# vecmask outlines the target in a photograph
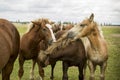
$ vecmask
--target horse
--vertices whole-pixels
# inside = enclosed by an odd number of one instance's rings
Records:
[[[37,19],[39,20],[32,21],[31,26],[31,27],[28,32],[25,33],[22,37],[20,42],[20,46],[19,61],[19,69],[18,74],[19,80],[21,80],[22,77],[24,72],[23,67],[25,60],[29,60],[32,59],[33,63],[32,69],[31,70],[30,79],[32,80],[34,79],[33,75],[34,76],[33,70],[34,70],[35,63],[37,62],[37,64],[38,64],[39,72],[40,77],[41,75],[42,80],[44,80],[44,70],[42,69],[42,65],[38,63],[37,60],[38,52],[41,50],[39,49],[43,49],[43,51],[46,47],[44,45],[44,49],[42,45],[43,44],[50,45],[54,40],[55,42],[55,36],[54,38],[53,32],[51,28],[52,28],[51,23],[51,21],[47,20],[49,19],[43,18],[41,19]]]
[[[88,39],[87,43],[88,43],[90,44],[86,50],[87,50],[87,56],[88,64],[90,72],[90,80],[95,80],[95,74],[96,66],[99,65],[100,67],[100,73],[101,71],[100,76],[100,80],[104,80],[105,78],[105,70],[107,66],[108,54],[107,48],[107,44],[102,33],[102,30],[101,29],[94,20],[94,14],[92,13],[89,18],[82,21],[80,25],[82,29],[81,30],[79,33],[80,34],[78,34],[74,37],[73,41],[84,37],[87,37]],[[85,42],[84,44],[86,44]]]
[[[52,24],[52,29],[54,33],[58,32],[58,31],[62,30],[62,28],[61,24]]]
[[[72,24],[65,24],[67,25],[61,24],[53,24],[52,29],[54,33],[58,33],[56,32],[64,30],[69,30],[73,27],[75,26]]]
[[[63,30],[59,30],[55,33],[55,37],[57,41],[64,33],[67,32],[69,29],[71,29],[73,26],[66,26],[66,28],[63,28]],[[55,67],[56,63],[55,61],[50,62],[50,65],[51,65],[51,76],[50,77],[51,80],[53,80],[54,79],[54,67]],[[47,47],[45,49],[41,49],[41,50],[44,50],[47,49]],[[44,44],[41,44],[45,46]],[[52,28],[53,29],[53,28]],[[53,30],[54,31],[54,30]],[[44,65],[44,64],[43,65]]]
[[[69,30],[73,27],[75,26],[72,24],[68,24],[65,26],[63,26],[63,30]]]
[[[63,61],[63,76],[62,80],[68,80],[68,76],[67,71],[70,66],[77,66],[79,70],[79,80],[83,80],[84,78],[84,73],[83,68],[85,67],[86,63],[86,54],[84,46],[82,40],[75,41],[71,42],[71,39],[68,38],[75,35],[78,33],[72,33],[75,31],[79,32],[79,26],[78,26],[76,27],[75,27],[72,29],[68,31],[64,32],[64,34],[62,34],[62,36],[57,40],[58,41],[52,44],[52,45],[48,47],[46,51],[40,51],[39,55],[38,56],[39,61],[44,63],[46,65],[53,63],[54,63],[59,60]],[[53,73],[52,75],[53,72],[51,72],[52,76],[50,77],[53,77]],[[51,79],[53,80],[53,78]]]
[[[20,38],[20,37],[19,33],[16,28],[12,23],[5,19],[0,19],[0,70],[2,73],[2,80],[10,80],[10,75],[12,72],[14,65],[14,63],[17,57],[19,52]]]

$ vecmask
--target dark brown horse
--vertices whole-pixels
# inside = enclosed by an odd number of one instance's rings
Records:
[[[13,69],[13,66],[16,59],[18,55],[19,50],[20,38],[19,34],[17,30],[14,25],[10,22],[4,19],[0,19],[0,71],[2,71],[2,80],[10,80],[10,75]]]
[[[81,26],[82,29],[81,30],[78,35],[74,38],[74,40],[79,39],[85,37],[89,38],[88,39],[86,43],[85,42],[85,47],[89,44],[88,48],[86,48],[87,56],[88,60],[88,64],[90,71],[90,80],[95,80],[95,76],[94,73],[95,75],[96,66],[99,65],[100,67],[100,80],[104,80],[105,78],[105,70],[107,66],[108,54],[106,41],[103,36],[101,28],[100,28],[94,20],[94,14],[91,14],[91,16],[89,18],[82,21],[80,26]]]
[[[55,38],[51,29],[52,28],[50,24],[52,23],[47,19],[39,19],[35,21],[32,21],[32,24],[30,29],[27,33],[22,36],[20,46],[19,62],[19,66],[20,66],[18,74],[19,78],[19,80],[21,80],[21,76],[22,77],[24,72],[23,67],[24,62],[25,60],[29,60],[31,59],[33,60],[33,64],[32,68],[31,75],[30,79],[34,79],[33,76],[34,73],[33,72],[35,64],[37,61],[38,51],[39,53],[40,49],[46,49],[40,46],[43,44],[47,44],[46,45],[53,43],[52,42]],[[44,79],[44,72],[42,68],[41,64],[38,63],[39,71],[39,73],[42,78],[42,80]]]
[[[63,80],[68,80],[68,75],[67,73],[68,67],[73,66],[77,66],[79,70],[79,80],[83,80],[84,78],[83,69],[86,63],[86,54],[84,46],[81,40],[71,42],[70,43],[68,39],[64,39],[64,40],[59,42],[59,41],[55,43],[49,47],[48,48],[46,51],[41,51],[38,57],[39,59],[39,61],[41,61],[46,64],[48,65],[49,64],[54,63],[59,60],[63,61]],[[66,44],[68,40],[69,44],[66,45]],[[64,46],[65,45],[67,46]]]
[[[61,38],[62,35],[70,29],[72,28],[68,27],[67,28],[66,30],[60,30],[55,33],[55,37],[57,41],[60,37]],[[52,61],[50,62],[51,66],[51,74],[50,79],[53,80],[54,76],[54,68],[56,64],[56,61]],[[43,65],[44,65],[44,64],[43,63]]]

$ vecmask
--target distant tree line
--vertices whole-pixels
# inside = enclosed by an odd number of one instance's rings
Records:
[[[120,26],[120,24],[116,24],[108,23],[102,23],[99,25],[104,26]]]
[[[120,24],[116,24],[108,23],[100,23],[101,26],[120,26]],[[26,21],[22,21],[18,20],[16,21],[12,21],[10,22],[17,23],[26,24],[30,22]],[[67,21],[63,22],[59,21],[55,23],[62,24],[76,24],[78,23],[70,22],[65,22]]]

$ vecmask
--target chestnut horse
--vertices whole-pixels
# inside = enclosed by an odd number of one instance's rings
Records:
[[[90,80],[95,80],[94,76],[95,78],[94,72],[95,74],[96,66],[99,65],[100,67],[100,73],[101,71],[100,76],[100,80],[104,80],[105,78],[105,70],[107,66],[108,54],[107,50],[107,46],[106,42],[104,38],[101,30],[100,27],[99,28],[96,22],[94,22],[94,14],[91,14],[90,18],[86,19],[81,22],[81,28],[82,28],[78,35],[74,38],[74,40],[79,39],[83,37],[87,37],[88,39],[88,43],[89,41],[90,45],[87,49],[88,67],[89,65],[90,73]]]
[[[10,75],[13,69],[14,63],[18,55],[20,42],[20,37],[18,32],[14,25],[10,22],[4,19],[0,19],[0,71],[2,71],[2,80],[10,80]]]
[[[33,72],[35,64],[37,61],[38,52],[40,51],[41,48],[42,50],[41,45],[45,43],[46,45],[47,43],[47,45],[52,43],[52,41],[55,41],[55,36],[54,38],[53,32],[51,28],[53,27],[50,25],[52,23],[47,19],[42,18],[44,19],[39,19],[35,21],[32,21],[31,27],[29,31],[22,36],[20,44],[20,48],[19,61],[19,68],[20,66],[18,74],[19,78],[19,80],[21,80],[21,76],[22,77],[24,72],[23,67],[24,62],[25,60],[29,60],[31,59],[33,60],[33,64],[31,72],[31,76],[30,78],[31,80],[35,78],[33,78],[34,73]],[[39,73],[42,78],[42,80],[44,80],[44,72],[42,68],[41,64],[38,63],[39,71]]]

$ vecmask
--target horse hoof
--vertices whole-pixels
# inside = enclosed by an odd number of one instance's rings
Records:
[[[34,78],[30,78],[30,80],[34,80]]]
[[[50,80],[53,80],[54,78],[55,77],[50,77]]]

